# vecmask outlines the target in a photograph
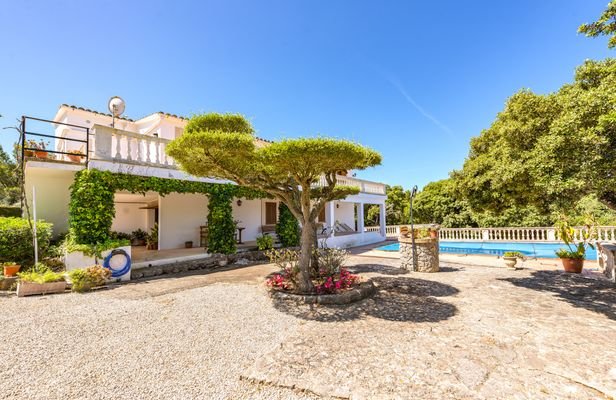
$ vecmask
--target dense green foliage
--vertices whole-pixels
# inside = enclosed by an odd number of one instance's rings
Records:
[[[256,238],[257,246],[258,250],[263,251],[272,249],[274,245],[274,238],[270,235],[265,234],[260,236]]]
[[[80,293],[89,291],[93,288],[103,286],[111,276],[111,270],[105,268],[99,265],[94,265],[86,268],[71,270],[68,274],[71,281],[71,290]]]
[[[21,209],[20,207],[12,206],[0,206],[0,217],[20,217],[22,213],[21,214]]]
[[[276,233],[283,247],[294,247],[299,245],[300,241],[300,229],[298,220],[290,211],[284,203],[280,202],[278,210],[279,214],[278,221],[276,225]]]
[[[350,194],[356,194],[358,189],[337,185],[337,171],[364,169],[381,163],[381,156],[372,150],[350,141],[325,138],[309,138],[287,139],[265,145],[254,137],[249,121],[237,122],[241,116],[235,115],[206,114],[194,116],[188,124],[184,134],[167,145],[167,153],[178,162],[181,168],[192,175],[228,179],[241,185],[263,191],[286,204],[291,212],[303,226],[301,239],[302,253],[300,265],[302,279],[300,291],[313,291],[314,287],[310,280],[309,267],[313,260],[311,251],[316,242],[316,219],[327,202],[344,198]],[[228,123],[220,121],[229,119]]]
[[[30,266],[34,264],[33,234],[27,219],[12,217],[0,217],[0,262],[7,262],[12,261],[24,266]],[[37,222],[37,235],[39,255],[43,255],[49,247],[52,230],[52,224],[39,220]]]
[[[5,152],[0,145],[0,205],[13,205],[19,202],[20,198],[19,181],[19,172],[15,159]]]
[[[235,238],[236,228],[236,224],[233,218],[231,202],[233,195],[233,189],[227,192],[219,191],[214,195],[210,195],[208,206],[209,211],[207,216],[208,226],[208,251],[214,253],[231,254],[236,251],[236,242]]]
[[[611,0],[606,9],[596,22],[580,25],[579,32],[584,34],[589,37],[606,36],[610,36],[607,47],[612,48],[616,47],[616,0]]]
[[[416,196],[414,200],[414,220],[418,223],[432,223],[439,224],[445,227],[458,227],[477,226],[470,209],[467,203],[457,195],[453,181],[451,179],[439,180],[441,181],[432,182],[425,186]]]
[[[201,193],[209,196],[208,226],[210,227],[209,238],[209,250],[218,253],[227,253],[235,251],[235,243],[234,239],[235,227],[232,216],[230,201],[234,197],[256,198],[265,195],[261,192],[229,184],[217,184],[114,173],[92,169],[78,172],[71,188],[71,199],[69,205],[69,215],[70,237],[75,245],[96,245],[95,251],[100,252],[102,247],[118,243],[110,242],[112,221],[115,214],[114,201],[114,193],[121,190],[136,193],[156,192],[163,196],[172,193]]]
[[[31,268],[27,271],[21,272],[17,274],[20,280],[26,282],[37,283],[41,284],[46,283],[59,282],[64,280],[64,274],[55,272],[50,268],[42,263],[38,263]]]

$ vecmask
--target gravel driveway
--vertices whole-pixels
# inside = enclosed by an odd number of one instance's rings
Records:
[[[352,305],[335,307],[299,307],[271,301],[261,283],[265,275],[273,270],[272,266],[258,266],[206,275],[178,275],[86,294],[68,294],[26,298],[0,297],[4,345],[0,347],[0,380],[4,383],[0,398],[15,399],[312,399],[325,394],[356,399],[403,399],[407,398],[498,399],[604,399],[616,395],[616,349],[613,345],[616,329],[616,288],[605,282],[554,271],[508,270],[502,268],[452,265],[435,274],[401,273],[396,261],[355,256],[350,259],[351,270],[373,279],[380,290],[374,297]]]
[[[0,397],[8,399],[190,399],[197,398],[220,399],[299,399],[311,397],[286,389],[254,384],[239,379],[242,370],[253,363],[258,356],[279,345],[283,338],[297,329],[298,319],[275,310],[259,285],[239,284],[217,284],[138,299],[130,299],[126,292],[132,286],[82,295],[72,294],[25,298],[0,298],[4,344],[0,349],[0,381],[4,382]],[[165,286],[163,279],[154,285]]]

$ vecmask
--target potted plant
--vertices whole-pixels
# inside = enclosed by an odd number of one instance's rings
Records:
[[[38,263],[28,271],[19,273],[19,279],[17,285],[17,296],[19,297],[40,294],[63,293],[66,288],[66,282],[63,274],[54,272],[44,264]]]
[[[15,276],[18,272],[20,268],[20,265],[14,262],[7,262],[3,263],[3,275],[7,277],[11,277]]]
[[[77,163],[81,163],[84,158],[85,158],[85,154],[80,151],[76,150],[69,150],[67,156],[71,162]]]
[[[141,246],[146,245],[146,242],[148,237],[148,233],[141,229],[137,229],[131,233],[131,245],[136,246]]]
[[[504,260],[507,267],[511,269],[516,269],[515,265],[517,264],[517,260],[520,259],[524,259],[524,255],[520,252],[516,251],[508,251],[503,254],[503,260]]]
[[[99,265],[96,265],[84,268],[72,270],[68,273],[71,281],[71,290],[80,293],[89,291],[93,288],[105,285],[112,273],[110,269],[105,268]]]
[[[258,250],[263,251],[272,249],[274,244],[274,240],[273,237],[267,234],[265,234],[260,236],[256,239]]]
[[[557,230],[559,237],[565,244],[568,248],[562,248],[554,252],[560,258],[565,271],[571,273],[582,273],[587,247],[595,248],[591,241],[596,238],[596,224],[591,216],[587,216],[585,226],[579,233],[579,240],[577,244],[575,243],[575,229],[571,226],[566,218],[562,217],[558,223]]]
[[[146,241],[148,250],[157,250],[158,248],[158,223],[155,223],[153,228],[151,230],[147,237]]]
[[[429,230],[430,238],[435,239],[439,238],[438,237],[438,230],[433,228],[430,228]]]
[[[46,150],[46,143],[42,140],[38,142],[37,142],[33,140],[28,140],[25,147],[28,147],[34,150],[27,151],[29,150],[27,150],[23,151],[31,153],[27,156],[31,156],[32,152],[33,152],[35,157],[38,158],[42,158],[44,159],[48,158],[48,153]]]

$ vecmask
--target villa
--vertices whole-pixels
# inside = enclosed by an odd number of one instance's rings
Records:
[[[167,155],[165,150],[168,143],[182,134],[187,122],[186,118],[162,112],[157,112],[136,120],[111,115],[80,107],[63,104],[59,108],[52,122],[24,117],[25,140],[50,140],[52,144],[39,151],[29,151],[24,154],[25,188],[29,204],[32,205],[33,187],[36,191],[37,218],[53,223],[55,235],[68,231],[70,187],[77,172],[84,169],[94,169],[141,176],[214,183],[230,183],[221,180],[191,176],[179,169],[173,159]],[[203,246],[202,233],[207,226],[208,196],[204,194],[183,194],[173,193],[163,196],[155,192],[140,194],[118,191],[115,195],[115,214],[112,231],[127,233],[140,229],[149,232],[158,223],[158,251],[185,248],[190,242],[195,247]],[[328,246],[347,247],[376,243],[386,239],[385,203],[386,195],[384,184],[355,178],[343,171],[338,178],[339,184],[358,187],[360,194],[349,196],[342,200],[328,203],[319,217],[321,237],[325,239]],[[276,200],[236,198],[232,200],[233,216],[238,225],[236,237],[238,244],[253,244],[261,234],[273,234],[278,217],[278,204]],[[364,204],[377,204],[380,210],[380,226],[367,229],[364,225]],[[53,134],[41,136],[32,126],[42,123],[52,124]],[[258,145],[267,146],[268,140],[256,138]]]

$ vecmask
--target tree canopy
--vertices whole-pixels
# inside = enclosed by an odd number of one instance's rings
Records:
[[[4,151],[0,145],[0,205],[14,205],[20,201],[19,178],[18,169],[14,158]]]
[[[584,196],[593,195],[610,208],[616,208],[616,86],[616,60],[608,59],[604,61],[587,61],[577,70],[574,83],[563,86],[558,92],[540,96],[528,90],[519,91],[507,101],[505,108],[497,117],[495,122],[478,137],[472,139],[469,155],[462,169],[453,173],[456,187],[474,210],[500,213],[513,207],[523,208],[532,207],[542,214],[570,208]]]
[[[612,48],[616,47],[616,0],[611,0],[606,9],[602,14],[597,21],[591,23],[587,23],[580,26],[578,32],[583,33],[589,37],[606,36],[610,36],[607,47]]]
[[[312,248],[316,241],[316,219],[327,202],[344,198],[349,195],[359,193],[357,188],[337,185],[336,172],[342,170],[360,170],[380,164],[381,156],[377,152],[353,142],[322,137],[310,138],[286,139],[268,144],[256,140],[252,126],[244,117],[234,114],[205,114],[192,117],[185,129],[184,134],[170,143],[167,148],[168,154],[175,159],[183,170],[196,176],[226,179],[243,186],[260,190],[282,201],[302,225],[301,245],[302,249],[299,265],[301,272],[300,291],[313,291],[309,270],[312,259]]]

